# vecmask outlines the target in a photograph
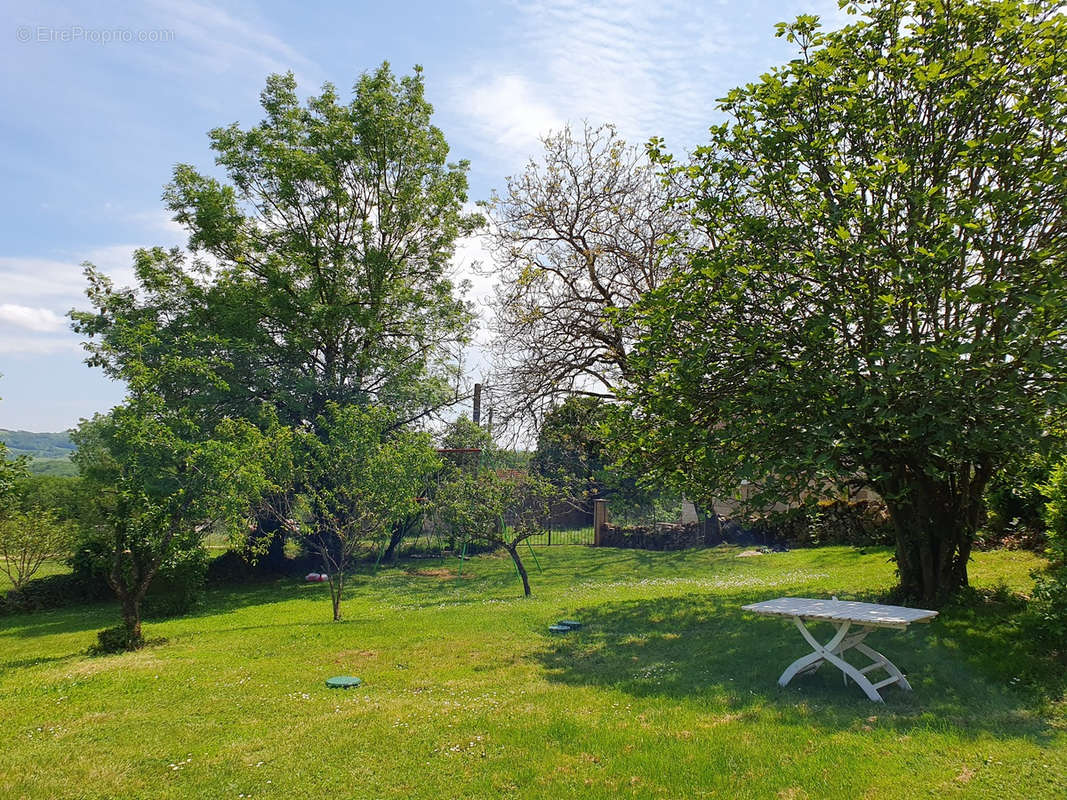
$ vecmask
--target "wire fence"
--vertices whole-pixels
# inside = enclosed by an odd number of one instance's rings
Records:
[[[534,546],[571,545],[594,545],[594,529],[591,525],[582,527],[557,529],[551,527],[544,532],[530,537],[527,541]]]

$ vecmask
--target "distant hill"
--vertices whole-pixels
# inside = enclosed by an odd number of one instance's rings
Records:
[[[76,448],[71,439],[69,431],[51,433],[47,432],[43,433],[24,431],[9,430],[0,428],[0,441],[7,445],[9,457],[14,457],[24,455],[36,459],[68,459],[75,452]]]

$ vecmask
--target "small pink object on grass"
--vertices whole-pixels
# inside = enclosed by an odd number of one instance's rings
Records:
[[[305,580],[307,582],[326,582],[329,580],[328,576],[324,573],[317,573],[313,572],[306,575]]]

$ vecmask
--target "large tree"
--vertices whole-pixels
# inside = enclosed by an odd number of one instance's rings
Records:
[[[664,182],[651,165],[643,148],[627,145],[613,126],[586,127],[577,134],[566,128],[543,139],[543,161],[531,160],[523,172],[507,179],[506,189],[489,202],[489,237],[497,286],[494,303],[495,399],[499,418],[506,423],[531,414],[536,421],[557,400],[572,394],[607,397],[625,373],[634,331],[619,315],[647,291],[660,285],[682,262],[682,255],[663,246],[668,235],[681,242],[692,229],[676,202],[676,182]]]
[[[1048,409],[1064,399],[1067,344],[1067,25],[1053,2],[890,0],[858,6],[859,23],[827,34],[809,16],[779,29],[799,49],[795,60],[728,94],[721,107],[731,120],[711,130],[712,141],[680,169],[690,178],[694,219],[716,236],[716,246],[691,258],[691,273],[657,291],[641,308],[642,339],[628,392],[631,455],[708,504],[746,482],[753,502],[800,500],[843,485],[872,487],[885,499],[896,530],[901,595],[936,604],[967,583],[967,561],[982,514],[983,489],[996,468],[1038,434]]]
[[[133,360],[154,371],[159,392],[169,404],[192,409],[207,419],[254,414],[262,402],[274,407],[283,425],[315,427],[330,402],[341,406],[378,404],[394,410],[399,426],[455,401],[459,348],[467,341],[473,316],[448,275],[456,239],[479,225],[480,216],[465,214],[467,162],[449,163],[447,142],[432,121],[421,69],[398,80],[387,64],[359,78],[346,104],[330,84],[301,104],[293,75],[271,75],[261,96],[265,120],[247,129],[235,124],[210,131],[221,179],[180,164],[163,195],[176,220],[189,232],[189,251],[141,250],[135,255],[138,288],[118,289],[91,266],[89,297],[95,311],[74,314],[76,329],[90,337],[90,361],[119,378]],[[264,513],[261,531],[280,546],[279,521]],[[184,369],[181,359],[210,369]],[[273,498],[272,506],[285,506],[284,498]]]
[[[448,147],[440,130],[432,124],[421,69],[398,80],[385,64],[356,81],[351,102],[344,104],[331,84],[301,105],[293,75],[271,75],[260,99],[267,118],[246,130],[235,124],[209,132],[224,181],[180,164],[163,195],[176,220],[188,231],[190,255],[156,249],[137,253],[139,291],[118,290],[90,267],[90,298],[97,313],[75,315],[77,329],[97,339],[90,348],[96,361],[113,373],[130,354],[125,331],[147,318],[158,331],[152,350],[136,355],[146,361],[177,351],[211,356],[224,383],[217,392],[179,371],[164,388],[185,403],[195,394],[205,403],[239,412],[265,401],[275,406],[283,422],[316,421],[330,401],[342,405],[375,402],[412,416],[453,398],[455,349],[466,341],[472,317],[448,275],[456,239],[480,224],[479,216],[465,214],[467,162],[447,163]]]

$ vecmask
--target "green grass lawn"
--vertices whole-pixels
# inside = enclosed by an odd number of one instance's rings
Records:
[[[884,705],[873,704],[828,667],[779,690],[776,676],[807,647],[789,622],[746,615],[740,605],[784,594],[870,597],[894,582],[887,552],[826,548],[737,559],[737,549],[658,553],[566,547],[536,548],[543,572],[530,562],[534,597],[525,600],[509,559],[493,556],[471,559],[457,578],[458,561],[419,560],[358,577],[344,606],[346,622],[331,623],[327,586],[288,581],[211,592],[198,615],[146,625],[146,636],[165,639],[135,654],[86,657],[96,630],[117,621],[114,608],[101,606],[0,619],[0,797],[36,797],[669,798],[897,798],[942,797],[1061,798],[1067,781],[1067,718],[1051,669],[1029,655],[1001,602],[947,610],[932,625],[876,633],[870,641],[909,673],[913,694],[889,686]],[[978,553],[972,568],[974,584],[1026,590],[1037,559],[1025,553]],[[546,625],[566,616],[583,620],[584,630],[553,638]],[[328,690],[325,677],[358,674],[366,684],[355,690]]]

